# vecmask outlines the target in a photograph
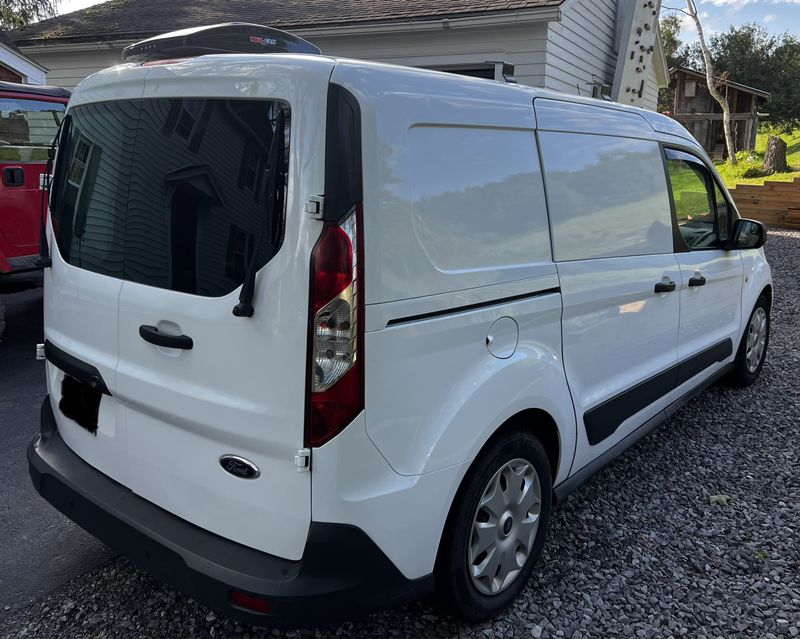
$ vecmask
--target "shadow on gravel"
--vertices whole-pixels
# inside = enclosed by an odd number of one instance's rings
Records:
[[[471,627],[459,625],[427,602],[410,604],[332,628],[283,632],[242,626],[203,607],[119,559],[81,577],[7,619],[4,637],[252,637],[274,636],[437,637],[672,637],[796,637],[800,628],[800,439],[798,435],[800,359],[800,232],[771,232],[767,250],[775,278],[775,303],[769,355],[759,381],[747,390],[714,386],[686,406],[667,423],[624,455],[556,509],[544,555],[522,597],[507,613],[486,624]],[[710,495],[730,495],[728,507],[710,503]]]

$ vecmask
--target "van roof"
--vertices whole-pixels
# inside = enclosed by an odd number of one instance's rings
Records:
[[[104,84],[105,74],[109,82],[119,86],[124,83],[125,76],[135,76],[143,73],[142,67],[180,65],[194,65],[208,67],[214,63],[237,63],[249,68],[251,72],[269,62],[298,64],[310,70],[314,68],[329,72],[332,65],[378,70],[390,76],[395,75],[407,76],[411,75],[435,77],[453,87],[459,86],[465,89],[480,86],[483,94],[491,93],[493,98],[519,103],[543,98],[636,114],[645,119],[655,132],[666,135],[679,137],[695,144],[694,138],[681,124],[667,116],[638,107],[519,84],[503,82],[459,75],[442,71],[348,58],[317,55],[284,53],[238,54],[207,55],[179,60],[167,60],[142,64],[127,63],[100,72],[81,82],[72,94],[75,103],[96,101],[89,96],[82,95],[85,88],[91,87],[92,93]]]

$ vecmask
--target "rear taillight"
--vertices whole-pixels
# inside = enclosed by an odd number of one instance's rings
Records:
[[[361,206],[357,205],[341,224],[326,223],[321,236],[312,252],[311,265],[311,287],[309,347],[310,351],[309,374],[310,403],[306,422],[306,446],[313,447],[322,445],[344,429],[363,409],[363,291],[360,258],[360,234]]]

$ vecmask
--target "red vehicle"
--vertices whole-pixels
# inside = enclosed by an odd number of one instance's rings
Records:
[[[7,280],[10,274],[30,272],[36,268],[35,260],[38,255],[44,178],[49,149],[62,121],[70,93],[63,88],[28,85],[0,82],[0,283]]]

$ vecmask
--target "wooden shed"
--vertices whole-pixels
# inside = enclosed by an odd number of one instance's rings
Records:
[[[687,67],[678,66],[670,69],[670,89],[673,93],[672,111],[668,114],[685,126],[712,157],[723,158],[727,155],[726,151],[721,108],[711,95],[707,86],[705,73],[694,70]],[[731,110],[731,122],[736,150],[752,150],[755,145],[759,115],[759,110],[764,108],[770,97],[768,92],[732,81],[718,79],[718,89],[727,96]]]

